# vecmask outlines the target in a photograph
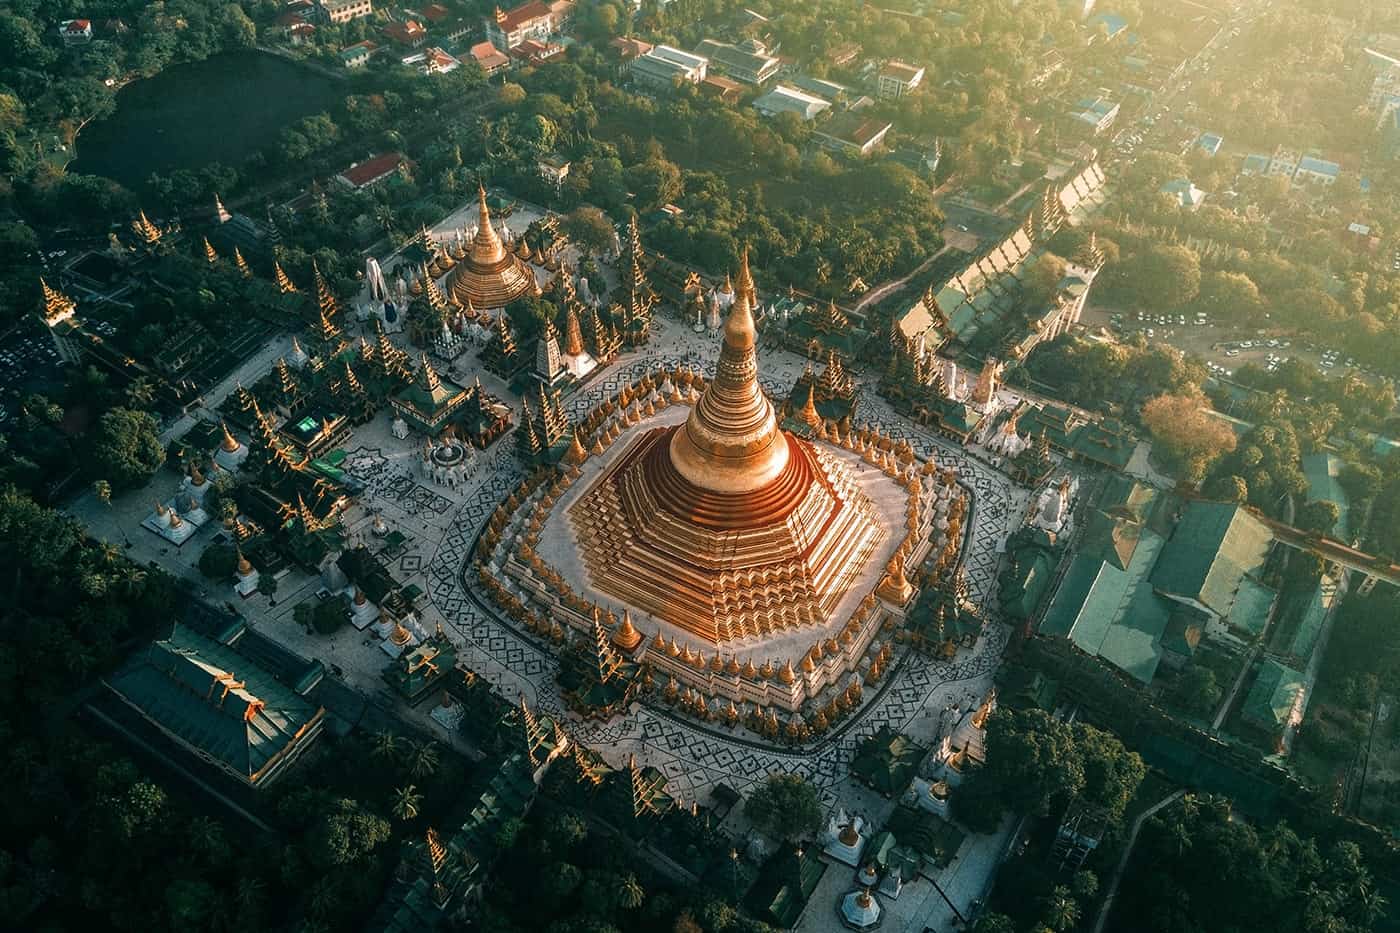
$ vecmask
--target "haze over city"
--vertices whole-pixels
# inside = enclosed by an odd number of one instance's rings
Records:
[[[1379,0],[249,0],[5,0],[0,3],[0,407],[0,775],[0,896],[8,929],[345,933],[837,933],[1386,933],[1400,929],[1400,410],[1400,6]]]

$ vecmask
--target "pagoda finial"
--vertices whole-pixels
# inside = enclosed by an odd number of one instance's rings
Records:
[[[587,459],[587,453],[580,441],[576,428],[572,433],[570,446],[564,457],[565,462],[571,465],[580,465]]]
[[[745,252],[733,307],[725,324],[720,355],[715,374],[681,430],[676,431],[671,442],[671,460],[684,477],[701,488],[730,492],[746,492],[762,487],[779,476],[788,465],[789,448],[779,429],[773,409],[757,380],[756,329],[749,302],[751,281]]]
[[[76,301],[64,293],[49,286],[43,276],[39,277],[44,304],[43,317],[48,325],[53,326],[72,317],[76,310]]]
[[[152,223],[142,209],[138,211],[138,218],[132,222],[132,229],[145,245],[152,246],[158,244],[162,236],[161,230]]]
[[[206,261],[211,265],[215,264],[218,260],[218,256],[214,248],[206,236],[203,239],[203,243]]]
[[[234,258],[235,264],[239,272],[246,278],[251,278],[253,274],[246,260],[237,246],[235,244],[234,251]]]
[[[327,318],[334,318],[339,312],[338,302],[320,270],[316,260],[313,256],[312,264],[313,268],[313,276],[318,304],[321,314]]]
[[[224,206],[219,195],[215,192],[214,196],[215,208],[215,218],[217,223],[221,224],[226,223],[232,220],[232,215]]]
[[[224,451],[231,453],[236,452],[239,447],[239,443],[233,436],[229,430],[226,422],[221,419],[220,424],[222,435],[221,446]]]
[[[420,354],[421,367],[418,379],[419,386],[429,393],[436,391],[441,385],[440,377],[424,352]]]
[[[296,293],[297,289],[285,272],[278,259],[274,258],[274,281],[282,294]]]
[[[808,384],[807,398],[802,411],[799,416],[802,421],[814,429],[821,424],[823,419],[815,406],[816,387],[814,382]]]

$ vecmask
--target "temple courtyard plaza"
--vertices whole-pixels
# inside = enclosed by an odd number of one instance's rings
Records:
[[[367,487],[344,518],[349,543],[374,543],[368,527],[376,512],[407,541],[388,567],[402,583],[421,587],[425,630],[440,625],[462,648],[460,660],[513,699],[520,696],[565,722],[573,735],[621,767],[631,755],[666,774],[670,792],[684,802],[706,802],[720,783],[745,793],[772,772],[799,773],[812,782],[830,808],[841,807],[879,825],[894,805],[848,777],[856,743],[884,723],[929,742],[939,713],[952,705],[967,714],[988,689],[1008,636],[1007,628],[993,620],[973,650],[963,649],[948,663],[912,652],[882,680],[858,714],[808,750],[785,751],[639,703],[608,723],[581,722],[567,712],[555,680],[557,661],[496,619],[479,595],[466,589],[462,571],[473,541],[493,509],[523,477],[509,434],[478,455],[466,481],[456,489],[439,486],[420,474],[421,438],[395,439],[389,431],[391,413],[385,410],[346,441],[346,469]],[[410,710],[388,691],[380,676],[387,660],[377,639],[347,626],[331,638],[307,632],[293,621],[293,609],[321,589],[320,578],[295,571],[281,580],[273,601],[259,594],[240,601],[230,586],[204,579],[197,570],[198,555],[215,533],[211,523],[179,549],[139,527],[155,498],[168,499],[180,481],[164,470],[144,492],[120,498],[108,509],[88,494],[72,508],[98,535],[113,542],[129,537],[135,560],[156,562],[195,584],[211,603],[234,603],[254,627],[305,656],[318,658],[371,701],[460,746],[427,716],[429,703]],[[971,533],[963,556],[970,596],[995,621],[995,576],[1004,541],[1024,517],[1030,494],[959,447],[925,433],[891,411],[866,383],[855,422],[872,424],[896,440],[908,439],[920,455],[957,469],[962,483],[972,490]],[[646,349],[624,355],[565,401],[574,419],[650,369],[682,365],[712,373],[720,342],[711,334],[697,335],[674,319],[660,317]],[[984,893],[1007,831],[989,837],[969,836],[939,881],[961,910]],[[881,898],[888,911],[882,929],[946,928],[953,913],[929,883],[920,879],[895,900]],[[843,865],[832,866],[804,916],[803,930],[838,929],[835,898],[852,885]],[[760,375],[769,396],[781,400],[806,363],[785,351],[760,350]],[[457,369],[475,375],[480,369],[472,349],[457,360]],[[514,398],[498,380],[481,371],[485,388],[507,399]],[[688,406],[661,413],[679,419]],[[741,807],[728,818],[740,829]]]

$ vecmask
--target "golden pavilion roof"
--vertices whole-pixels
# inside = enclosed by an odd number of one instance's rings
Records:
[[[493,226],[484,188],[479,188],[479,226],[464,259],[455,266],[450,276],[450,289],[457,302],[464,305],[470,302],[475,308],[500,308],[521,297],[535,293],[537,286],[533,273],[525,262],[505,247]]]

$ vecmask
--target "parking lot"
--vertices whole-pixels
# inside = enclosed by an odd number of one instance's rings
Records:
[[[1350,372],[1370,382],[1379,378],[1374,372],[1357,366],[1354,360],[1335,349],[1280,335],[1271,335],[1218,325],[1207,316],[1194,313],[1159,315],[1142,312],[1126,312],[1103,306],[1089,306],[1085,311],[1080,324],[1094,331],[1103,329],[1121,339],[1140,334],[1150,343],[1166,343],[1204,361],[1212,373],[1229,379],[1240,365],[1250,363],[1272,372],[1285,360],[1298,359],[1313,367],[1324,376],[1333,378]]]

